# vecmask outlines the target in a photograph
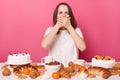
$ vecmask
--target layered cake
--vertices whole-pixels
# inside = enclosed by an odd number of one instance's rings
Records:
[[[28,53],[13,53],[15,54],[10,54],[8,55],[7,64],[16,65],[21,65],[31,63],[30,54]]]
[[[94,66],[106,68],[112,68],[115,64],[116,60],[115,62],[115,59],[109,56],[105,56],[105,57],[98,55],[97,55],[93,58],[92,59],[92,66]]]

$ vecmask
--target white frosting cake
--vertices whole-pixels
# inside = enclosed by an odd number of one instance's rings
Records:
[[[111,60],[98,60],[94,58],[92,58],[92,66],[94,66],[106,68],[112,68],[115,64],[115,59]]]
[[[8,55],[7,64],[16,65],[21,65],[31,63],[31,61],[29,53],[14,53],[16,54],[12,54]]]

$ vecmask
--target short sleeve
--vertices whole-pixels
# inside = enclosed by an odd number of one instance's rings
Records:
[[[46,29],[44,36],[48,34],[48,33],[54,28],[50,27]]]
[[[81,30],[79,29],[81,28],[76,28],[76,31],[80,37],[84,38]]]

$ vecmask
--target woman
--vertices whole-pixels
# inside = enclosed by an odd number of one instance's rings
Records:
[[[81,31],[77,26],[72,10],[68,4],[66,3],[60,3],[60,5],[59,3],[55,9],[53,16],[53,20],[54,26],[52,27],[50,27],[46,30],[45,35],[43,39],[41,44],[43,48],[49,48],[49,55],[53,57],[53,59],[60,62],[64,64],[64,66],[67,66],[69,61],[71,61],[75,59],[78,59],[78,48],[80,51],[84,51],[86,49],[86,45]]]

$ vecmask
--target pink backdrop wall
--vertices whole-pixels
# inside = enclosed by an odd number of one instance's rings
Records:
[[[0,0],[0,62],[5,62],[9,53],[20,52],[29,52],[33,61],[36,62],[40,61],[41,57],[47,55],[48,51],[49,50],[43,49],[41,48],[40,43],[41,41],[46,28],[52,25],[52,17],[53,11],[55,7],[58,3],[63,1],[68,3],[70,4],[72,8],[79,26],[82,30],[84,35],[87,46],[87,50],[84,52],[80,53],[80,58],[82,58],[88,61],[90,61],[93,56],[97,54],[104,56],[108,55],[111,56],[115,57],[117,61],[120,61],[120,55],[119,57],[120,49],[120,4],[119,6],[120,2],[119,0]]]

